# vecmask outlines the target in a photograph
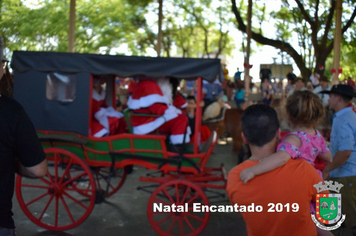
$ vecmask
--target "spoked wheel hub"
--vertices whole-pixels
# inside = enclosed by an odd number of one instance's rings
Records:
[[[96,191],[94,179],[88,166],[79,157],[68,151],[58,148],[49,148],[45,150],[48,163],[48,171],[45,177],[38,179],[32,179],[24,178],[20,175],[17,176],[16,183],[16,193],[20,207],[29,219],[40,227],[50,230],[60,231],[72,229],[80,224],[90,215],[95,203],[95,191]],[[86,175],[86,184],[81,184],[81,178]]]
[[[192,182],[182,179],[172,180],[159,186],[152,194],[149,200],[147,210],[149,222],[155,231],[161,235],[188,235],[190,236],[197,235],[203,231],[209,219],[209,212],[193,212],[193,204],[198,203],[202,205],[209,205],[208,199],[202,189]]]
[[[62,196],[63,192],[64,192],[62,188],[57,184],[53,184],[53,185],[49,187],[48,192],[49,194],[57,197]]]

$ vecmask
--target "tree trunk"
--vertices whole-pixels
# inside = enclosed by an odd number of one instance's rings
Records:
[[[247,93],[247,94],[251,92],[250,89],[250,66],[249,68],[250,62],[250,48],[252,32],[252,0],[249,0],[248,3],[248,12],[247,16],[248,20],[247,31],[247,42],[245,58],[244,79],[245,90]]]
[[[70,7],[69,20],[69,24],[68,41],[68,52],[72,52],[73,53],[75,49],[74,50],[75,38],[75,28],[76,12],[75,14],[76,8],[76,0],[70,0]]]
[[[158,23],[158,30],[157,47],[157,57],[160,57],[161,55],[162,37],[163,39],[162,28],[162,24],[163,12],[162,14],[163,8],[163,0],[158,0],[159,4],[159,8]]]

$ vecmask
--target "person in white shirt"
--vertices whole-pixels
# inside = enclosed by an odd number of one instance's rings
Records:
[[[319,96],[322,99],[323,103],[324,106],[328,106],[328,103],[329,95],[324,93],[320,93],[320,92],[325,91],[330,91],[331,87],[328,81],[327,77],[322,75],[319,80],[320,85],[316,86],[313,92]]]
[[[310,76],[309,80],[311,81],[313,86],[314,86],[314,88],[319,85],[319,82],[320,76],[315,70],[314,73]]]

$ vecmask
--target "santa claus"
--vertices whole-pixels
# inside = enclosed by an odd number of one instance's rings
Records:
[[[188,119],[180,110],[173,106],[172,86],[167,78],[161,79],[153,79],[144,77],[140,79],[133,89],[131,95],[128,100],[128,106],[134,113],[139,113],[156,115],[160,116],[138,116],[133,115],[131,119],[131,124],[133,127],[133,133],[138,134],[147,134],[156,130],[160,133],[165,133],[170,135],[170,144],[177,145],[190,142],[190,130],[188,124]]]
[[[106,95],[106,91],[102,86],[106,81],[105,76],[94,76],[93,82],[92,101],[92,116],[93,114],[91,125],[91,132],[94,137],[100,137],[122,133],[125,131],[125,122],[122,113],[115,110],[112,106],[108,106],[105,102]]]

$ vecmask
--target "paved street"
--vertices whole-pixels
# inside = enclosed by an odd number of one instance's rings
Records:
[[[99,235],[112,236],[117,235],[130,236],[143,235],[152,236],[157,234],[152,228],[147,219],[147,205],[150,194],[136,189],[139,186],[151,185],[148,183],[140,182],[138,178],[150,172],[141,167],[135,167],[133,173],[128,176],[122,188],[114,195],[106,199],[106,202],[95,205],[91,214],[82,224],[75,228],[64,232],[54,232],[43,229],[37,226],[28,219],[23,213],[19,206],[15,197],[13,201],[14,205],[14,216],[17,236],[48,236],[52,235],[65,236],[86,236]],[[241,217],[236,213],[211,213],[207,226],[201,234],[207,236],[224,235],[247,236],[244,223]],[[228,171],[236,164],[237,156],[231,152],[232,148],[232,143],[228,141],[227,145],[217,145],[214,150],[214,154],[211,155],[208,164],[211,167],[219,167],[222,162]],[[210,200],[210,204],[228,204],[227,197],[216,200]]]

